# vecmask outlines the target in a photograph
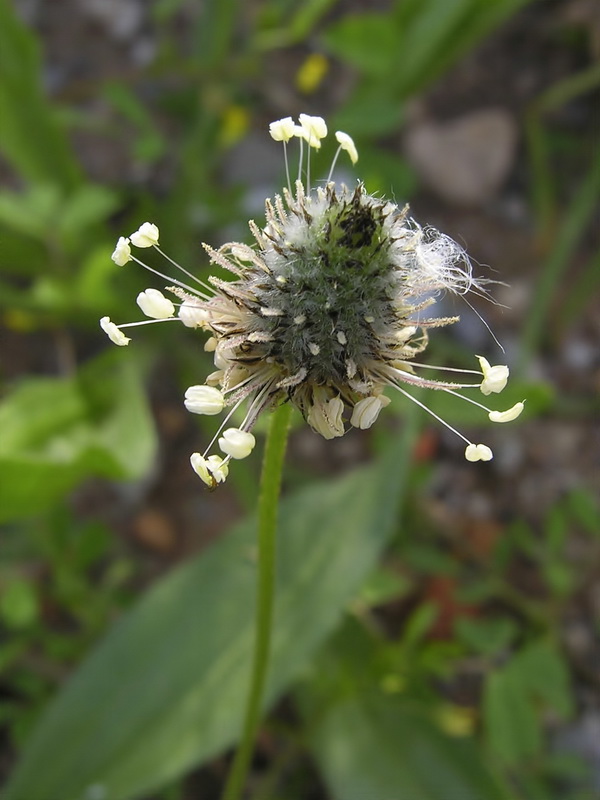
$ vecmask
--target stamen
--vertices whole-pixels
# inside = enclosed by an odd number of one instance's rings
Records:
[[[232,416],[246,398],[242,396],[232,408],[221,423],[217,431],[207,447],[203,453],[203,457],[206,457],[206,455],[212,447],[227,423]]]
[[[412,360],[407,362],[413,367],[417,367],[426,369],[430,369],[442,371],[446,371],[466,374],[470,374],[481,375],[481,371],[468,369],[456,368],[434,365],[424,363],[416,362]]]
[[[283,144],[284,154],[284,159],[286,175],[288,191],[292,192],[291,183],[289,169],[288,157],[287,152],[287,144],[284,140]]]
[[[494,333],[491,327],[483,317],[477,310],[466,298],[463,293],[463,295],[461,295],[462,299],[476,315],[480,320],[488,331],[492,337],[494,341],[503,353],[505,353],[505,349],[500,342]]]
[[[158,245],[154,245],[154,249],[158,252],[168,261],[174,266],[201,286],[205,289],[212,293],[212,287],[207,283],[198,278],[175,261],[163,251],[159,247]]]
[[[133,255],[131,259],[147,270],[167,281],[176,283],[179,286],[194,295],[206,300],[211,299],[212,295],[210,296],[204,294],[175,278],[170,277],[151,267],[140,260]]]
[[[119,325],[118,327],[121,328],[135,327],[157,323],[177,321],[177,323],[181,321],[176,317],[167,317],[169,318],[153,319],[143,320],[135,322],[125,323]]]
[[[298,169],[297,182],[301,182],[302,178],[302,172],[304,153],[304,140],[301,134],[297,137],[300,139],[300,145],[299,162]]]
[[[337,149],[333,158],[327,178],[326,182],[327,184],[331,182],[332,175],[338,159],[340,153],[342,149],[341,144]]]
[[[424,410],[439,422],[469,445],[472,444],[469,439],[462,434],[416,398],[411,395],[406,391],[386,378],[382,374],[381,378],[387,385],[399,391],[405,396]]]
[[[388,370],[392,375],[402,381],[421,388],[427,388],[437,390],[446,389],[469,388],[479,388],[481,384],[444,383],[446,382],[425,379],[406,371],[389,366]]]

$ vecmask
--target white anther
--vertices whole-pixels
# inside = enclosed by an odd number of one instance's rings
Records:
[[[198,453],[193,453],[190,458],[191,467],[207,486],[214,488],[216,484],[222,483],[226,480],[229,470],[227,462],[217,455],[213,455],[205,458]]]
[[[251,433],[235,428],[224,430],[222,437],[219,438],[219,448],[228,455],[235,459],[243,459],[250,455],[255,445],[255,438]]]
[[[205,385],[195,385],[190,387],[186,390],[184,403],[187,410],[194,414],[213,415],[219,414],[223,410],[225,402],[223,394],[216,387]]]
[[[139,293],[136,301],[143,313],[147,316],[154,319],[166,319],[173,316],[175,312],[175,307],[173,303],[158,290],[151,288]]]
[[[477,445],[470,443],[465,450],[465,459],[471,462],[482,461],[490,461],[493,457],[492,450],[487,446],[483,444],[477,444]]]
[[[307,141],[310,146],[316,149],[320,149],[321,145],[321,140],[327,136],[327,127],[323,118],[316,116],[312,116],[304,114],[300,114],[299,118],[301,133],[299,133],[295,127],[294,135],[299,135]]]
[[[383,395],[367,397],[359,401],[354,407],[350,422],[352,426],[364,430],[370,428],[375,422],[382,408],[386,406],[390,403],[390,399]]]
[[[490,411],[488,416],[492,422],[499,423],[511,422],[520,416],[524,408],[524,402],[518,402],[511,408],[505,411]]]
[[[480,390],[484,395],[488,395],[492,393],[499,393],[504,389],[507,383],[509,375],[509,370],[508,366],[502,365],[491,366],[485,357],[477,356],[483,376],[483,380],[480,386]]]
[[[204,328],[209,320],[210,316],[209,312],[205,309],[188,302],[184,302],[179,308],[178,312],[178,316],[186,327],[193,328]]]
[[[217,483],[223,483],[226,479],[228,475],[229,469],[227,461],[222,459],[219,455],[211,455],[206,459],[207,463],[207,467]]]
[[[196,452],[191,454],[190,459],[191,466],[196,473],[207,486],[213,487],[215,479],[214,479],[209,471],[207,461],[201,454]]]
[[[320,351],[320,346],[313,342],[308,343],[308,348],[312,355],[315,356],[319,355]]]
[[[216,386],[222,384],[225,374],[224,370],[216,370],[208,375],[205,380],[207,385],[212,386]]]
[[[330,439],[344,435],[344,426],[342,416],[344,408],[344,404],[340,397],[335,397],[329,400],[315,399],[314,403],[311,407],[307,415],[307,420],[313,429],[320,434],[326,439]]]
[[[137,231],[130,236],[130,240],[133,245],[140,248],[146,248],[157,245],[159,240],[159,229],[154,223],[144,222]]]
[[[109,317],[106,316],[100,319],[100,325],[103,330],[108,336],[113,343],[119,346],[124,346],[128,345],[131,339],[125,336],[116,324],[112,323]]]
[[[358,153],[353,140],[349,135],[341,131],[336,131],[335,137],[342,149],[348,153],[352,163],[355,164],[358,159]]]
[[[344,332],[342,331],[338,331],[337,335],[337,339],[340,344],[343,345],[347,344],[347,338]]]
[[[295,134],[295,125],[291,117],[288,116],[273,122],[269,126],[269,132],[272,138],[276,141],[288,142]]]
[[[131,260],[131,251],[129,242],[130,242],[129,238],[124,237],[120,237],[116,245],[111,257],[114,263],[115,263],[119,266],[123,266]]]

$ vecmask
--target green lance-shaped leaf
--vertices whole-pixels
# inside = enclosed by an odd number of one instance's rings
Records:
[[[245,522],[203,554],[179,568],[158,583],[129,614],[124,616],[65,688],[41,720],[2,800],[85,800],[96,796],[119,800],[138,797],[224,750],[239,735],[252,651],[255,580],[255,522]],[[313,652],[334,629],[346,604],[354,596],[392,533],[412,435],[409,431],[378,465],[300,492],[281,503],[276,613],[269,684],[265,704],[270,706],[305,667]]]
[[[55,113],[42,91],[40,76],[40,58],[34,34],[21,23],[8,0],[0,0],[0,120],[0,151],[23,177],[30,181],[56,184],[66,188],[73,188],[80,180],[80,170],[74,159],[67,140],[57,121]]]

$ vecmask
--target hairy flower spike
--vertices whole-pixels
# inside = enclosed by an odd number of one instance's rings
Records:
[[[151,266],[146,269],[172,283],[167,288],[179,301],[179,308],[155,289],[142,291],[137,302],[149,319],[145,323],[176,321],[206,333],[205,351],[213,354],[214,370],[199,384],[187,388],[184,405],[191,413],[214,415],[227,412],[206,453],[193,453],[191,465],[203,482],[212,488],[226,479],[230,460],[249,457],[256,443],[251,431],[260,413],[287,401],[295,404],[313,430],[327,439],[343,436],[348,426],[365,430],[374,424],[389,401],[383,390],[390,389],[418,405],[464,440],[467,461],[490,461],[494,455],[487,445],[473,443],[427,407],[411,389],[432,389],[452,394],[485,411],[492,422],[503,423],[516,419],[524,409],[522,401],[506,411],[492,410],[465,392],[488,395],[502,391],[508,381],[508,366],[492,366],[486,358],[478,356],[480,370],[437,367],[417,360],[426,349],[430,330],[456,323],[459,317],[436,316],[432,310],[440,294],[485,294],[485,282],[475,278],[466,252],[453,240],[431,227],[422,227],[408,216],[408,208],[369,194],[360,182],[353,189],[330,181],[337,158],[343,149],[356,164],[358,154],[352,138],[340,130],[334,134],[339,145],[327,180],[315,190],[310,189],[310,151],[327,137],[327,126],[322,118],[302,114],[297,125],[290,116],[271,123],[268,131],[274,140],[283,143],[288,187],[267,202],[263,224],[250,223],[254,246],[233,242],[216,249],[204,245],[212,264],[231,273],[230,281],[214,275],[205,283],[160,251],[158,227],[146,221],[129,239],[135,247],[152,248],[180,273],[173,279]],[[299,178],[292,187],[286,145],[295,137],[299,139]],[[130,341],[107,316],[100,323],[113,342],[122,346]],[[121,237],[112,258],[119,264],[131,259],[129,240]],[[244,415],[237,427],[230,427],[233,414],[243,407]],[[428,377],[427,370],[450,373],[450,379]],[[217,440],[224,457],[207,453]]]

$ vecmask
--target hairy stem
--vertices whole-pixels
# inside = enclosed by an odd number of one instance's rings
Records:
[[[251,678],[241,738],[221,800],[240,800],[249,766],[256,734],[259,727],[262,701],[268,670],[273,614],[276,558],[276,533],[278,502],[288,433],[290,410],[289,404],[284,404],[273,413],[266,442],[262,468],[258,506],[258,554],[257,599],[255,622],[255,639]]]

